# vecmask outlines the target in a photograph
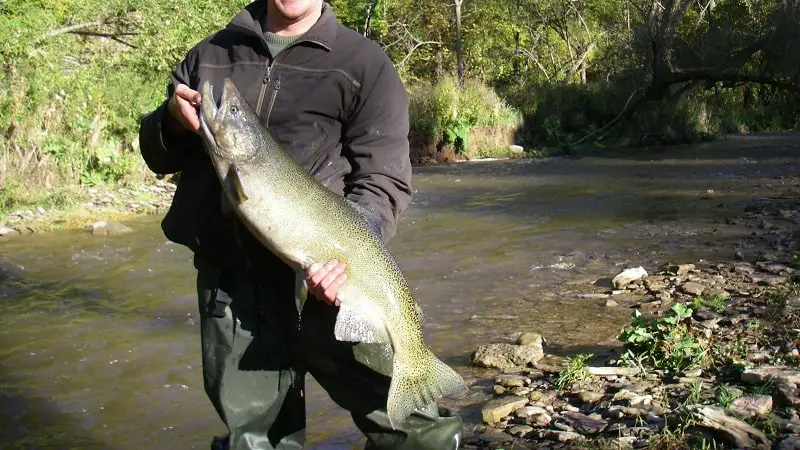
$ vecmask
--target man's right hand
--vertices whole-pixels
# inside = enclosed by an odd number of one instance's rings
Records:
[[[168,108],[169,114],[187,130],[198,133],[200,126],[198,113],[196,106],[200,105],[202,98],[200,93],[190,88],[185,84],[181,84],[176,87],[173,95],[168,102]]]

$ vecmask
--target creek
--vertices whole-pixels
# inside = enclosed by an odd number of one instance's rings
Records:
[[[783,193],[800,167],[800,135],[766,134],[755,136],[733,136],[718,142],[656,150],[639,150],[622,156],[473,162],[414,168],[414,200],[404,215],[391,248],[424,311],[426,342],[471,383],[485,379],[487,371],[470,366],[470,353],[481,344],[508,340],[521,331],[537,331],[547,339],[547,352],[563,355],[606,351],[617,346],[616,333],[630,319],[629,307],[607,307],[604,300],[579,295],[600,290],[602,282],[626,267],[642,265],[650,272],[665,263],[730,260],[742,244],[751,231],[725,219],[742,215],[744,205],[757,198]],[[0,241],[0,448],[44,448],[125,449],[154,448],[207,449],[212,436],[225,431],[203,391],[199,354],[199,326],[190,251],[165,239],[159,227],[160,217],[148,217],[128,223],[135,232],[118,237],[95,237],[81,231],[17,236]],[[352,448],[362,441],[350,418],[308,377],[308,448]],[[488,397],[473,393],[465,398],[443,402],[461,410],[467,424],[477,423],[476,407]]]

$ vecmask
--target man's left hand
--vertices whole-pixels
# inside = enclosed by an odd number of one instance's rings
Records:
[[[345,268],[345,264],[341,263],[336,260],[332,260],[323,265],[316,263],[311,265],[306,271],[306,280],[308,284],[309,292],[314,297],[327,303],[338,307],[341,304],[337,297],[338,291],[345,282],[347,277],[344,272]]]

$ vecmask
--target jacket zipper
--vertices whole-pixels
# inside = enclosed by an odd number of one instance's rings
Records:
[[[271,78],[271,71],[278,59],[280,55],[293,46],[302,42],[308,42],[313,43],[328,49],[328,46],[321,42],[309,39],[296,41],[283,49],[267,64],[265,77],[262,82],[262,86],[257,103],[256,111],[260,112],[262,108],[265,95],[268,87],[273,88],[273,90],[266,115],[265,126],[269,126],[269,120],[274,103],[277,96],[278,90],[280,90],[280,78],[276,79],[276,83],[272,87]]]

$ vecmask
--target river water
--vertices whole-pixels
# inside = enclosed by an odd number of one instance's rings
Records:
[[[461,410],[467,424],[477,423],[476,411],[486,396],[479,381],[492,373],[470,367],[469,354],[482,343],[508,341],[523,330],[543,333],[551,353],[603,352],[615,346],[615,336],[631,315],[622,297],[617,308],[606,307],[604,300],[581,297],[580,293],[602,292],[601,282],[628,266],[642,265],[651,272],[664,263],[729,260],[752,230],[726,222],[725,218],[740,216],[747,201],[797,188],[794,178],[800,166],[800,135],[776,134],[753,137],[737,136],[720,142],[661,150],[638,151],[625,157],[474,162],[415,168],[415,198],[403,218],[391,247],[424,310],[426,343],[477,387],[467,398],[445,403]],[[0,241],[0,417],[0,448],[33,448],[137,449],[141,448],[206,449],[212,435],[225,432],[203,392],[199,355],[199,333],[191,256],[186,249],[165,240],[155,216],[129,223],[136,232],[120,237],[94,238],[84,232],[22,236]],[[347,416],[309,377],[308,398],[309,448],[352,448],[360,445],[359,435]]]

